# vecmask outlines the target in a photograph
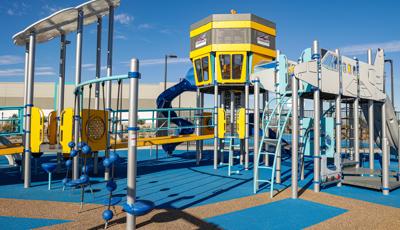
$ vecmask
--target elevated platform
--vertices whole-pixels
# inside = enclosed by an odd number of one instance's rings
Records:
[[[382,190],[382,186],[381,177],[382,173],[381,170],[372,170],[365,168],[345,168],[343,172],[344,179],[343,180],[343,184],[372,189],[377,190]],[[400,187],[400,181],[396,177],[397,175],[395,171],[390,171],[389,178],[389,190],[393,190]]]
[[[168,136],[158,137],[142,138],[138,138],[137,143],[138,147],[142,147],[156,145],[160,145],[173,143],[188,142],[192,141],[205,140],[214,138],[214,134],[206,135],[200,135],[200,136],[193,134],[189,134],[191,135]],[[122,149],[123,148],[127,148],[127,142],[117,142],[113,141],[111,142],[112,148]]]

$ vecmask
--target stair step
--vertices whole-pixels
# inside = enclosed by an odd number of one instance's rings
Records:
[[[257,180],[257,182],[266,182],[271,184],[271,181],[269,180]]]
[[[279,142],[279,139],[276,139],[266,138],[265,137],[264,142]]]
[[[268,166],[258,166],[259,169],[274,169],[272,167]]]
[[[261,154],[259,155],[270,155],[274,156],[275,154],[275,152],[272,152],[264,151],[259,153]]]

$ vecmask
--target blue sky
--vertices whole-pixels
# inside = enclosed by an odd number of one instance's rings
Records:
[[[142,82],[161,82],[163,78],[163,58],[165,54],[176,54],[179,58],[169,65],[169,80],[175,81],[184,76],[190,65],[189,58],[189,28],[191,24],[213,13],[229,13],[230,9],[234,9],[241,13],[252,13],[275,22],[277,26],[277,47],[292,59],[296,59],[303,49],[311,46],[313,39],[319,39],[321,47],[330,49],[341,48],[343,53],[349,56],[356,56],[365,61],[367,47],[375,48],[380,47],[385,49],[387,58],[393,59],[395,63],[395,84],[398,89],[400,85],[397,77],[400,70],[400,32],[399,28],[400,16],[398,10],[400,6],[399,1],[277,1],[253,0],[205,0],[201,1],[183,0],[166,1],[162,0],[145,1],[121,0],[121,6],[115,10],[114,74],[127,72],[129,59],[137,56],[141,61]],[[79,0],[19,0],[0,0],[0,21],[2,30],[0,38],[0,81],[23,81],[23,58],[24,48],[13,45],[11,37],[16,33],[32,23],[62,8],[75,6],[84,2]],[[59,39],[37,46],[36,67],[36,81],[55,81],[58,73]],[[83,80],[94,78],[95,48],[95,25],[84,27]],[[67,81],[71,82],[74,78],[75,34],[71,32],[67,39],[71,41],[67,53]],[[107,18],[104,18],[103,50],[106,49]],[[106,65],[106,56],[103,51],[102,64]],[[400,98],[400,91],[396,91],[396,97]],[[400,99],[395,103],[400,106]]]

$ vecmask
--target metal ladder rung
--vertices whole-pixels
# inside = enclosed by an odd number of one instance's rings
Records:
[[[270,155],[274,156],[275,154],[275,152],[271,152],[265,151],[264,152],[260,152],[260,155]]]
[[[259,169],[273,169],[273,167],[267,166],[258,166]]]
[[[257,180],[257,182],[266,182],[270,184],[271,184],[271,181],[269,180]]]

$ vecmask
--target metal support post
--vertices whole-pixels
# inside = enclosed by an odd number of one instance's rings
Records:
[[[259,135],[260,123],[260,113],[259,109],[260,99],[260,87],[259,80],[257,77],[254,81],[254,134],[253,159],[253,163],[254,173],[253,178],[256,179],[258,174],[258,168],[257,166],[258,162],[257,162],[259,150],[260,139]],[[255,191],[257,191],[259,186],[258,181],[256,181],[255,187]]]
[[[375,153],[374,142],[374,104],[373,100],[369,100],[368,103],[368,120],[369,140],[369,167],[371,171],[374,170],[374,157]],[[372,65],[372,50],[370,49],[369,48],[367,53],[368,59],[368,64],[371,65]]]
[[[25,48],[25,57],[24,76],[24,115],[28,114],[27,113],[27,107],[25,106],[27,103],[28,82],[29,76],[28,78],[29,72],[29,50],[30,44],[31,43],[27,42]],[[21,179],[24,179],[25,158],[25,152],[22,153],[21,172]],[[25,146],[26,125],[26,121],[24,117],[23,128],[23,133],[24,131],[23,138],[23,145]]]
[[[298,88],[299,80],[293,75],[291,81],[292,79],[292,176],[291,180],[292,190],[292,199],[297,199],[298,197],[298,161],[299,131],[298,100]]]
[[[136,199],[136,186],[137,164],[137,148],[138,128],[137,124],[138,116],[138,102],[139,76],[140,78],[139,69],[139,62],[136,58],[131,60],[129,86],[130,87],[129,94],[129,116],[128,123],[129,123],[128,130],[128,155],[127,178],[127,203],[130,207],[135,203]],[[126,230],[136,229],[136,218],[133,214],[127,213]]]
[[[196,110],[195,113],[195,123],[196,125],[195,132],[197,136],[200,136],[200,110]],[[200,142],[198,139],[196,142],[196,164],[199,165],[200,161]],[[201,104],[200,100],[200,88],[197,88],[196,93],[196,105],[197,109],[200,108]]]
[[[248,82],[246,82],[245,87],[245,170],[248,170],[249,166],[249,152],[250,148],[249,143],[250,129],[249,131],[250,126],[249,121],[249,112],[250,114],[249,107],[249,88],[250,86]]]
[[[304,141],[305,129],[304,131],[302,127],[304,116],[304,98],[300,97],[299,98],[299,140],[300,146],[299,148],[303,150],[300,153],[299,151],[300,159],[300,180],[304,180],[305,175],[304,171],[305,167],[304,162],[304,145],[305,145]]]
[[[263,96],[262,99],[262,110],[265,111],[268,100],[269,94],[268,96],[268,91],[266,91],[261,95]],[[270,158],[268,154],[265,154],[264,157],[264,162],[265,166],[269,166],[270,163],[269,162]],[[261,127],[261,129],[264,129],[264,127]],[[268,134],[264,134],[262,135],[266,135]],[[262,119],[264,119],[263,117]],[[267,130],[266,132],[268,132]]]
[[[320,90],[319,88],[321,76],[320,66],[320,54],[318,41],[314,41],[313,44],[313,59],[316,59],[318,63],[318,71],[317,75],[318,79],[318,87],[314,92],[313,96],[314,102],[314,121],[313,123],[314,137],[313,141],[314,145],[314,192],[319,192],[320,190],[321,157],[320,152],[320,111],[321,107],[320,98]]]
[[[75,85],[77,86],[81,81],[82,54],[82,50],[83,22],[84,14],[81,9],[78,13],[78,18],[77,20],[78,26],[76,38],[77,42],[76,46],[75,75]],[[80,129],[81,125],[80,108],[81,99],[80,95],[75,95],[76,97],[74,107],[74,134],[75,150],[78,150],[78,144],[77,144],[80,140]],[[75,180],[79,178],[79,160],[80,154],[79,154],[73,158],[73,163],[72,178]]]
[[[107,59],[107,75],[108,77],[112,76],[112,62],[113,46],[113,42],[114,20],[114,7],[110,5],[109,11],[108,38]],[[105,157],[108,157],[109,154],[111,133],[112,132],[111,128],[112,128],[111,108],[112,98],[112,82],[107,80],[106,85],[107,92],[106,97],[106,107],[105,105],[108,115],[108,123],[107,144],[107,148],[105,152]],[[106,181],[110,179],[110,172],[109,168],[106,168],[104,178]]]
[[[390,159],[388,146],[388,142],[386,128],[386,105],[387,101],[385,101],[382,105],[381,111],[382,115],[382,137],[381,141],[382,147],[382,189],[383,195],[389,195],[389,167]]]
[[[217,169],[218,161],[218,86],[217,82],[214,82],[214,157],[213,161],[214,169]]]
[[[57,115],[57,119],[58,139],[58,143],[60,143],[61,139],[60,131],[61,119],[61,114],[64,109],[64,96],[65,82],[66,52],[66,45],[70,43],[66,40],[66,36],[63,34],[61,35],[60,54],[59,72],[58,89],[58,95],[57,100],[58,98]],[[62,152],[58,152],[57,155],[57,172],[59,172],[61,165],[61,158]]]
[[[30,139],[31,135],[31,113],[33,105],[34,85],[34,80],[35,58],[36,40],[36,36],[35,32],[31,32],[29,36],[29,58],[28,56],[29,61],[27,75],[28,73],[28,78],[26,90],[25,95],[25,102],[26,100],[25,109],[26,113],[25,114],[25,140],[24,145],[25,143],[25,147],[24,154],[25,152],[24,161],[25,161],[24,168],[24,188],[29,188],[31,184],[31,149],[30,145],[31,143]]]
[[[219,148],[218,150],[220,154],[220,164],[222,165],[224,162],[224,150],[225,146],[224,139],[219,139]],[[226,91],[221,91],[219,105],[219,107],[224,109],[224,111],[226,107],[225,92]]]

